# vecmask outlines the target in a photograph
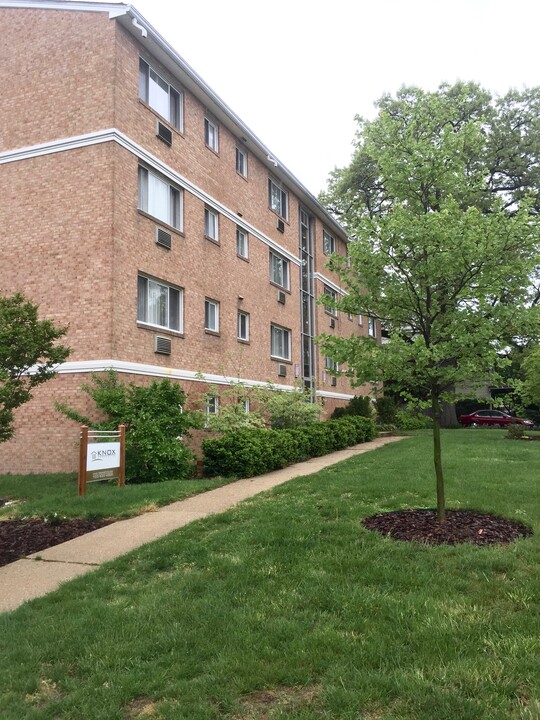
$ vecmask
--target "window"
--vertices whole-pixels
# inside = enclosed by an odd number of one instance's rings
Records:
[[[211,120],[205,116],[204,122],[204,126],[205,142],[208,147],[217,153],[219,148],[218,133],[218,125]]]
[[[337,301],[337,292],[331,288],[325,285],[324,288],[324,294],[331,297],[334,302]],[[335,307],[325,305],[324,308],[325,312],[329,314],[334,317],[337,317],[337,311]]]
[[[288,192],[271,179],[269,179],[269,207],[284,219],[288,219]]]
[[[323,235],[323,251],[325,255],[330,255],[336,251],[336,242],[335,237],[328,232],[329,231],[324,230]]]
[[[219,412],[219,398],[216,396],[209,396],[206,398],[205,411],[206,415],[217,415]]]
[[[143,323],[180,332],[183,332],[183,290],[141,275],[138,275],[138,299],[137,320]]]
[[[237,255],[245,259],[249,258],[248,257],[248,234],[245,230],[238,226],[237,225],[236,234],[236,243]]]
[[[238,402],[242,405],[243,409],[246,414],[249,414],[250,410],[250,399],[248,398],[239,398]]]
[[[139,97],[177,129],[182,131],[183,127],[183,98],[182,94],[171,86],[161,77],[141,58],[139,64]]]
[[[207,207],[206,207],[204,212],[205,216],[205,237],[206,237],[216,242],[219,242],[219,231],[218,214],[214,211]]]
[[[237,323],[237,336],[238,340],[249,341],[249,314],[238,310]]]
[[[325,369],[326,369],[332,372],[338,372],[339,370],[339,365],[336,361],[331,358],[327,356],[325,358]]]
[[[219,331],[219,302],[209,299],[205,299],[205,330],[218,333]]]
[[[363,318],[362,314],[358,314],[358,324],[359,326],[363,326]]]
[[[291,346],[291,331],[282,327],[271,324],[271,356],[280,359],[290,360]]]
[[[144,167],[139,166],[138,176],[139,182],[139,209],[178,230],[182,230],[182,194],[180,190],[172,185],[163,177],[158,175]]]
[[[288,290],[289,288],[289,261],[271,251],[270,252],[270,278],[271,282]]]
[[[247,151],[237,146],[236,149],[236,170],[242,177],[247,177]]]
[[[376,319],[373,317],[369,316],[368,319],[368,333],[369,337],[371,337],[375,338],[376,336]]]

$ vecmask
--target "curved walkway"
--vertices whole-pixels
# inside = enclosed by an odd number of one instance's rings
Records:
[[[155,511],[117,522],[71,540],[39,552],[0,568],[0,612],[14,610],[25,602],[43,596],[59,587],[61,583],[92,571],[111,560],[201,518],[224,511],[245,499],[298,477],[311,474],[354,456],[403,439],[402,437],[380,437],[371,441],[252,478],[243,479],[165,506]]]

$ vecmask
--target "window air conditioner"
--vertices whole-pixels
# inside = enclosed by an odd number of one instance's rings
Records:
[[[161,228],[157,227],[156,230],[156,244],[157,244],[165,248],[170,250],[172,245],[172,235]]]
[[[159,354],[170,355],[171,353],[171,339],[166,337],[159,336],[155,336],[155,353]]]
[[[331,318],[329,322],[330,329],[331,328],[335,328],[335,319],[333,318]]]
[[[284,221],[281,219],[277,219],[277,224],[276,226],[278,231],[282,233],[284,233],[285,227]]]
[[[278,302],[281,304],[285,304],[286,300],[286,296],[285,292],[281,291],[278,291],[277,298]]]
[[[286,375],[286,365],[284,364],[279,364],[278,367],[278,376],[281,377],[285,377]]]
[[[157,126],[157,130],[156,134],[159,139],[169,146],[173,145],[172,144],[172,132],[167,126],[162,123],[158,121]]]

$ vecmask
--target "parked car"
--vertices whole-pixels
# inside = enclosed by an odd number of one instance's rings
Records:
[[[530,429],[535,425],[531,420],[512,416],[507,413],[497,410],[478,410],[468,414],[459,416],[459,422],[466,427],[505,427],[511,424],[520,424],[525,426]]]

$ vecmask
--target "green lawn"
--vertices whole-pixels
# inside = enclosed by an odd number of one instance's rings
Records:
[[[403,507],[434,506],[431,437],[425,432],[280,487],[224,513],[192,524],[10,614],[0,615],[0,719],[211,720],[322,720],[538,720],[540,716],[540,506],[538,498],[540,443],[507,442],[502,431],[458,430],[442,434],[449,506],[498,512],[531,525],[536,533],[507,547],[434,547],[395,542],[363,529],[359,520],[372,513]]]
[[[229,479],[219,478],[187,480],[175,480],[157,483],[128,485],[119,489],[115,483],[92,483],[87,486],[87,496],[78,497],[77,477],[72,474],[53,474],[35,475],[0,475],[0,497],[17,499],[23,501],[0,509],[0,519],[8,517],[43,517],[52,516],[56,513],[59,517],[110,518],[129,517],[219,486],[229,482]]]

